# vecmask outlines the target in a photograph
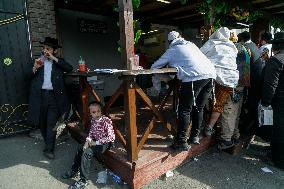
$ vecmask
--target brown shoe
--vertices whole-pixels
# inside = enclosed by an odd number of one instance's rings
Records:
[[[49,152],[47,151],[43,153],[45,157],[47,157],[49,159],[54,159],[55,157],[55,156],[53,152]]]

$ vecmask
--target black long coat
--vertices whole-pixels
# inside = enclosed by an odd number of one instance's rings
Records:
[[[272,158],[275,164],[283,169],[284,169],[284,148],[283,150],[284,142],[284,49],[282,52],[275,55],[269,59],[266,65],[265,69],[262,99],[261,103],[265,105],[272,105],[273,109],[273,116],[272,137],[271,141],[272,153]]]
[[[53,61],[52,67],[51,78],[52,85],[60,115],[63,115],[64,113],[69,111],[70,104],[69,103],[67,96],[64,79],[64,72],[68,72],[72,71],[73,67],[63,59],[59,59],[59,61],[57,62]],[[29,100],[28,117],[28,123],[36,126],[39,125],[40,112],[41,106],[41,91],[44,79],[44,67],[42,66],[34,73],[32,72],[32,68],[29,68],[28,72],[27,73],[29,77],[31,80]]]

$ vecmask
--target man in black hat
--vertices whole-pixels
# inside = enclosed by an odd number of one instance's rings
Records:
[[[273,109],[273,123],[272,132],[271,145],[272,159],[276,166],[282,169],[284,169],[284,119],[284,75],[284,32],[279,32],[274,35],[274,40],[271,41],[272,45],[272,49],[274,54],[268,61],[265,67],[264,72],[264,78],[262,94],[261,103],[264,107],[271,105]]]
[[[36,126],[39,126],[45,143],[45,147],[43,151],[45,156],[50,159],[54,159],[54,151],[56,135],[56,131],[53,130],[59,117],[63,115],[69,110],[69,104],[67,98],[64,80],[64,72],[69,72],[73,69],[71,65],[62,59],[56,57],[57,49],[62,47],[58,45],[58,40],[54,38],[46,37],[44,41],[39,43],[43,44],[43,49],[41,57],[35,60],[34,64],[32,69],[30,69],[29,74],[31,77],[31,85],[29,101],[28,122],[29,123]]]

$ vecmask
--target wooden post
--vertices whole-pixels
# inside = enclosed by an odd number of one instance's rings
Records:
[[[121,51],[122,59],[125,64],[127,69],[131,69],[131,65],[130,58],[134,56],[134,41],[133,22],[133,13],[132,0],[118,0],[119,10],[119,17],[120,35]]]
[[[213,33],[214,31],[214,26],[215,16],[216,12],[215,14],[216,8],[215,9],[216,4],[216,0],[213,0],[211,4],[210,9],[208,15],[209,13],[209,18],[211,19],[207,20],[205,18],[205,27],[206,31],[205,36],[205,41],[203,42],[206,42]]]
[[[125,125],[127,142],[126,143],[128,160],[132,162],[138,159],[137,142],[137,135],[136,116],[136,93],[135,86],[132,81],[126,80],[125,81],[124,103],[125,115]]]
[[[81,94],[82,106],[82,123],[85,128],[85,129],[89,126],[87,125],[88,121],[87,121],[89,118],[88,101],[88,91],[86,83],[87,83],[87,77],[79,77],[80,87]]]

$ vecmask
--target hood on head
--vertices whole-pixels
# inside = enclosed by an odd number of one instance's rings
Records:
[[[209,38],[210,39],[226,40],[229,40],[230,36],[230,30],[226,27],[222,27],[220,28],[212,34]]]

